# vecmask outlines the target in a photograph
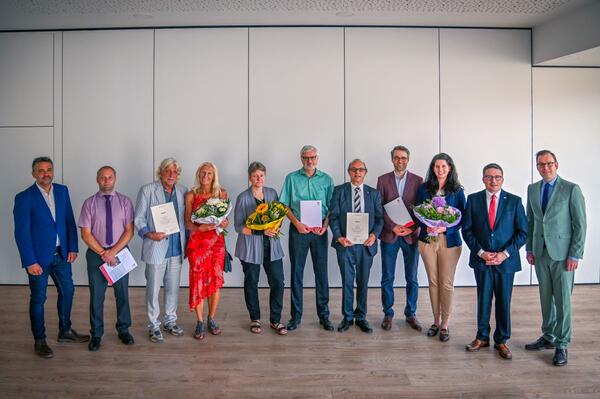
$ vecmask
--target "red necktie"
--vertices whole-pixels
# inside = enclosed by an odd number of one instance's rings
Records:
[[[496,207],[496,197],[494,193],[491,198],[488,215],[489,215],[489,222],[491,230],[495,229],[494,228],[495,221]]]

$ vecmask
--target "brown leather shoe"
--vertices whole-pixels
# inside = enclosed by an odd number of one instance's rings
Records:
[[[422,331],[422,327],[419,322],[415,316],[407,318],[406,317],[406,321],[410,326],[411,328],[417,331]]]
[[[392,326],[393,316],[385,316],[381,324],[381,328],[387,331],[391,330]]]
[[[476,339],[472,341],[472,342],[465,346],[465,349],[470,352],[476,352],[485,347],[489,347],[490,345],[489,341],[479,340],[480,339]]]
[[[497,351],[498,349],[499,356],[503,358],[508,360],[512,359],[512,354],[510,350],[506,344],[495,344],[494,347]]]

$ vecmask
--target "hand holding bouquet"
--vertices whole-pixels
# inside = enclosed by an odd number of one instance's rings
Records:
[[[227,231],[223,228],[218,226],[227,218],[232,209],[232,206],[229,199],[209,198],[201,207],[192,213],[191,220],[193,223],[200,224],[213,224],[217,225],[216,230],[217,234],[227,235]]]
[[[461,212],[457,208],[447,205],[444,198],[437,196],[430,200],[426,200],[424,203],[414,207],[414,213],[416,218],[428,227],[436,228],[443,227],[447,228],[455,226],[459,224],[462,216]],[[433,232],[428,234],[427,242],[435,242],[438,238],[438,232]]]
[[[269,203],[263,203],[257,206],[256,210],[248,217],[245,224],[248,229],[261,231],[268,230],[278,231],[287,213],[287,208],[281,203],[277,201],[273,201]],[[282,233],[278,232],[276,233],[275,238],[281,237]]]

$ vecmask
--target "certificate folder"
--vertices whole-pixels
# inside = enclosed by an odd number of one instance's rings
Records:
[[[399,197],[395,199],[384,205],[384,208],[389,218],[397,225],[405,227],[410,227],[414,225],[414,222],[409,212],[402,199]]]

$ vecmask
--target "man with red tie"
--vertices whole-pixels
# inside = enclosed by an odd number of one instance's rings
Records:
[[[493,335],[494,347],[502,358],[511,359],[512,355],[507,345],[510,334],[510,305],[515,272],[522,270],[519,249],[526,243],[528,226],[524,209],[520,197],[502,190],[504,178],[502,169],[498,164],[490,163],[483,168],[483,180],[485,190],[469,195],[462,221],[462,232],[464,240],[470,250],[469,266],[473,268],[477,286],[477,334],[475,339],[465,347],[468,352],[478,352],[481,347],[490,347],[490,319],[492,300],[495,296],[495,308],[496,328]]]

